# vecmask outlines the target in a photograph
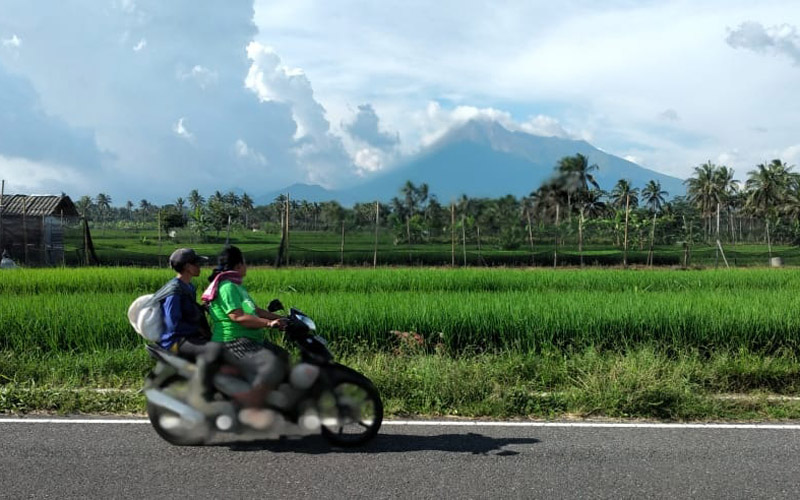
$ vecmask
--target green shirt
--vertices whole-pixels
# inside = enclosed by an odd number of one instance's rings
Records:
[[[257,315],[255,302],[251,298],[245,288],[227,280],[219,284],[217,295],[210,304],[209,313],[212,320],[212,341],[219,342],[229,342],[244,337],[259,341],[264,340],[264,333],[262,329],[255,329],[247,328],[233,321],[228,317],[229,313],[240,308],[245,314]]]

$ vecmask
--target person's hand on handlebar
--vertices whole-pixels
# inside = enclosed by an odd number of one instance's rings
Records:
[[[288,319],[283,317],[269,321],[268,328],[274,328],[279,330],[284,331],[288,325]]]

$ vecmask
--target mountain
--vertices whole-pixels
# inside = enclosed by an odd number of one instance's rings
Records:
[[[291,199],[305,200],[311,202],[319,202],[335,200],[339,200],[339,196],[336,192],[328,190],[318,185],[313,185],[297,183],[283,189],[258,196],[254,199],[255,205],[266,205],[272,203],[277,197],[288,193]]]
[[[587,157],[590,165],[595,164],[599,167],[593,174],[602,189],[610,191],[619,179],[628,179],[634,187],[642,188],[650,180],[660,181],[663,189],[669,193],[669,197],[686,194],[682,180],[644,168],[631,162],[604,152],[584,141],[532,135],[527,133],[510,131],[496,122],[485,120],[473,120],[452,131],[426,149],[359,185],[333,192],[320,189],[328,199],[335,199],[344,205],[375,200],[388,201],[393,197],[400,196],[400,188],[408,179],[415,184],[428,183],[430,194],[435,194],[441,203],[445,204],[465,194],[471,197],[499,197],[509,194],[519,197],[527,196],[553,175],[555,166],[561,158],[581,153]]]

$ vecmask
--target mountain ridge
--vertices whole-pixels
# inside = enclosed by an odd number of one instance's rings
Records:
[[[628,179],[634,187],[642,188],[650,179],[659,181],[670,197],[685,194],[685,188],[681,179],[647,169],[629,161],[604,152],[585,141],[533,135],[525,132],[508,130],[497,122],[486,120],[473,120],[450,131],[430,146],[404,160],[397,165],[357,185],[337,190],[327,190],[319,186],[304,184],[296,184],[262,197],[271,197],[269,201],[281,193],[289,193],[291,197],[311,201],[335,200],[347,206],[357,202],[379,201],[387,202],[399,194],[400,189],[407,180],[416,184],[427,183],[431,194],[436,195],[440,202],[446,203],[461,196],[496,198],[510,194],[518,197],[527,196],[553,175],[556,164],[562,158],[580,153],[587,157],[590,165],[596,164],[599,168],[593,173],[601,188],[609,192],[620,178]]]

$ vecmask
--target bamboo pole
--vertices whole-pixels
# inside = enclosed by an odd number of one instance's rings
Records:
[[[451,201],[451,266],[455,268],[455,209],[455,205]]]
[[[285,232],[286,238],[285,240],[286,244],[284,250],[285,261],[285,265],[288,266],[289,264],[289,250],[290,228],[290,195],[288,192],[286,196],[285,207]]]
[[[23,202],[23,241],[24,249],[23,247],[24,261],[25,265],[28,265],[28,244],[27,221],[27,210],[28,202],[30,197],[28,195]]]
[[[380,206],[379,201],[376,201],[376,209],[375,232],[374,252],[373,257],[373,268],[377,268],[377,260],[378,238],[379,221],[380,213]]]
[[[530,210],[526,210],[527,219],[528,223],[528,229],[529,241],[531,252],[531,266],[535,265],[535,256],[533,239],[532,228],[532,221],[530,213]]]
[[[341,222],[341,237],[340,260],[340,265],[343,266],[344,264],[344,256],[345,234],[345,222],[344,217]]]
[[[629,200],[630,196],[626,194],[626,203],[625,218],[624,241],[624,250],[623,263],[624,267],[628,266],[627,256],[628,254],[628,229],[629,207]]]

